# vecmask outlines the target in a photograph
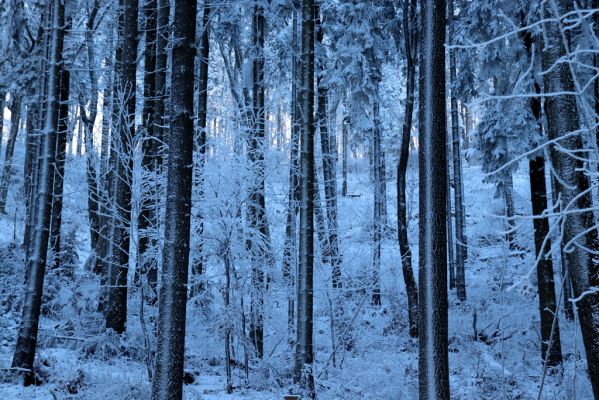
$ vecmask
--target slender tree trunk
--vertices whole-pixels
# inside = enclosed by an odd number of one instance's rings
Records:
[[[84,134],[83,129],[83,121],[80,119],[78,124],[77,125],[76,147],[76,152],[75,154],[80,157],[82,155],[83,139]],[[79,116],[83,115],[82,114],[82,111],[80,108]]]
[[[174,37],[180,38],[173,43],[172,56],[172,77],[168,168],[167,179],[166,222],[163,254],[162,283],[159,293],[158,343],[155,372],[152,388],[152,399],[157,400],[173,399],[182,400],[186,310],[190,235],[191,198],[193,174],[193,97],[194,91],[193,78],[195,50],[195,35],[197,2],[193,0],[175,0],[174,9]]]
[[[95,21],[99,10],[99,0],[94,0],[86,25],[85,38],[87,50],[89,76],[91,85],[91,93],[89,103],[89,116],[85,110],[85,106],[80,97],[80,112],[81,116],[80,125],[82,124],[85,129],[86,163],[86,175],[88,191],[88,197],[87,201],[88,209],[88,217],[90,228],[90,247],[93,252],[95,260],[93,268],[95,272],[101,268],[100,259],[98,251],[99,239],[99,218],[98,214],[99,206],[99,198],[98,179],[96,167],[98,160],[97,153],[94,147],[93,129],[96,121],[99,92],[98,81],[96,69],[95,54],[93,39]]]
[[[143,135],[142,142],[142,191],[139,206],[139,213],[137,219],[138,238],[137,255],[137,264],[135,275],[138,279],[142,275],[146,278],[150,291],[148,295],[151,302],[155,298],[157,279],[157,261],[154,253],[147,251],[156,249],[158,243],[157,206],[160,194],[155,192],[156,184],[148,184],[152,182],[158,182],[156,174],[156,153],[159,146],[156,142],[154,130],[155,126],[154,113],[156,97],[155,82],[156,64],[157,0],[145,0],[142,9],[144,17],[145,49],[144,94],[142,116]]]
[[[578,113],[576,96],[567,94],[575,91],[573,79],[568,64],[558,62],[565,54],[565,43],[561,40],[562,32],[559,20],[546,21],[544,28],[546,41],[542,59],[543,69],[548,72],[544,75],[545,93],[561,93],[545,99],[545,105],[549,140],[560,139],[560,150],[552,148],[553,169],[564,183],[561,188],[562,211],[578,211],[564,214],[564,230],[563,234],[564,246],[567,250],[568,266],[573,288],[573,295],[580,298],[576,304],[586,353],[589,376],[593,388],[594,398],[599,398],[599,357],[599,293],[590,290],[599,286],[599,263],[589,252],[599,252],[599,244],[592,206],[592,201],[588,178],[585,174],[583,162],[572,153],[584,149],[581,135],[571,135],[565,139],[563,136],[579,130],[581,126]],[[573,10],[573,4],[567,0],[556,0],[554,12],[550,17],[557,17]]]
[[[34,206],[34,200],[38,155],[39,139],[38,130],[39,126],[36,126],[36,122],[39,118],[40,108],[36,101],[28,105],[27,116],[26,148],[24,164],[23,189],[24,197],[26,208],[26,218],[23,239],[23,243],[26,254],[29,254],[31,229],[32,229],[32,220],[31,218]]]
[[[453,175],[454,197],[455,227],[455,263],[456,293],[459,300],[466,301],[465,261],[465,243],[464,238],[465,234],[464,205],[463,193],[461,149],[459,128],[457,95],[455,94],[457,82],[456,49],[449,50],[450,64],[450,77],[451,97],[450,101],[451,113],[452,147],[453,157]],[[448,9],[449,18],[448,23],[452,38],[454,29],[452,24],[454,20],[454,0],[449,0]]]
[[[420,184],[419,199],[420,208],[419,259],[419,384],[420,400],[439,399],[450,399],[448,360],[448,322],[446,236],[446,199],[447,193],[446,170],[446,110],[445,79],[445,17],[446,9],[444,0],[426,0],[421,3],[422,42],[420,46],[419,125],[419,180]]]
[[[263,357],[263,345],[264,271],[263,264],[268,263],[268,253],[262,250],[268,247],[269,238],[266,214],[265,195],[265,170],[264,151],[266,144],[265,130],[264,83],[264,53],[265,11],[260,1],[255,1],[254,5],[252,29],[253,29],[252,39],[254,48],[253,69],[253,124],[248,143],[248,158],[252,174],[252,184],[249,195],[248,214],[248,220],[251,231],[248,242],[252,259],[252,290],[251,294],[249,335],[251,341],[254,345],[258,359]]]
[[[287,215],[286,232],[282,268],[282,273],[288,289],[288,323],[289,343],[293,341],[292,337],[293,333],[295,312],[294,290],[297,267],[297,226],[299,182],[299,151],[300,131],[301,127],[298,96],[299,67],[298,57],[295,51],[292,56],[291,108],[291,130],[289,164],[289,181]],[[298,49],[298,23],[297,11],[294,7],[292,21],[293,28],[292,49]]]
[[[6,95],[7,94],[1,91],[0,92],[0,153],[1,153],[3,138],[4,117],[5,101]]]
[[[537,272],[540,317],[541,323],[541,354],[542,360],[547,360],[547,366],[556,366],[562,364],[562,358],[559,321],[555,320],[555,328],[553,320],[558,318],[554,279],[553,263],[550,252],[551,244],[549,237],[549,220],[543,213],[547,208],[547,192],[545,176],[545,159],[540,152],[536,157],[529,159],[529,174],[531,197],[532,213],[536,217],[533,221],[535,254],[538,259]],[[544,130],[541,122],[542,112],[542,107],[540,98],[534,96],[530,101],[531,112],[538,122],[539,130]],[[530,58],[532,59],[532,32],[528,31],[522,35],[524,44]],[[534,85],[536,93],[541,94],[541,87],[535,81]],[[545,239],[547,243],[543,246]]]
[[[302,386],[309,398],[316,398],[312,365],[314,360],[313,337],[313,280],[314,244],[313,240],[314,230],[313,210],[314,206],[314,135],[315,131],[314,116],[314,38],[315,4],[314,0],[303,0],[302,4],[301,63],[301,85],[299,95],[302,113],[301,148],[300,173],[301,179],[299,254],[298,278],[297,333],[294,381]]]
[[[69,108],[70,72],[63,64],[59,70],[60,92],[60,101],[58,113],[58,127],[56,147],[56,156],[54,168],[53,190],[52,201],[52,213],[50,235],[50,251],[53,258],[50,263],[50,266],[55,269],[59,268],[61,263],[61,235],[64,181],[66,154],[66,142],[69,126]],[[66,31],[70,30],[70,23],[65,27]]]
[[[379,108],[380,106],[378,100],[374,100],[373,109],[373,143],[372,150],[374,181],[374,201],[373,208],[374,212],[373,221],[373,260],[372,264],[373,272],[373,288],[372,303],[376,306],[381,306],[381,284],[380,280],[381,258],[381,251],[383,228],[384,221],[382,211],[383,196],[382,191],[381,160],[382,156],[380,124]],[[376,91],[378,94],[378,80],[376,83]]]
[[[320,46],[321,70],[317,78],[318,96],[318,123],[321,142],[322,158],[323,180],[325,196],[325,202],[328,225],[328,239],[330,260],[332,268],[332,284],[333,288],[341,288],[341,265],[342,261],[339,249],[338,237],[337,206],[337,185],[336,162],[336,154],[337,150],[336,141],[332,136],[328,126],[328,117],[327,112],[328,104],[328,89],[322,79],[325,70],[326,62],[326,51],[323,46],[324,32],[321,25],[321,19],[318,6],[316,6],[316,35]]]
[[[446,224],[447,240],[447,255],[449,275],[449,288],[452,289],[456,287],[456,280],[455,276],[456,272],[456,265],[454,255],[454,244],[453,223],[453,219],[452,215],[453,213],[451,193],[452,184],[451,175],[451,143],[448,143],[447,154],[447,179],[446,177],[447,185],[447,220]]]
[[[418,292],[412,268],[412,254],[409,243],[408,236],[407,206],[406,193],[406,176],[408,163],[414,104],[417,44],[415,32],[417,23],[416,6],[416,0],[404,1],[403,8],[404,15],[403,22],[404,41],[407,64],[406,101],[404,120],[402,128],[402,139],[397,168],[397,198],[398,220],[398,234],[402,271],[407,293],[409,326],[410,337],[418,337]]]
[[[198,78],[197,119],[197,141],[196,145],[199,158],[199,164],[196,176],[200,190],[200,199],[204,196],[203,170],[206,161],[207,145],[207,110],[208,88],[208,79],[210,48],[209,46],[210,14],[210,0],[205,0],[203,9],[202,24],[202,29],[200,39],[200,46],[197,54],[199,67]],[[204,227],[201,208],[197,210],[198,216],[198,226],[200,241],[197,250],[198,254],[193,266],[193,275],[199,277],[204,273],[204,263],[203,244],[202,240]],[[203,289],[203,283],[192,289],[192,296]]]
[[[58,116],[60,88],[59,73],[62,62],[62,53],[64,37],[64,3],[59,0],[54,0],[49,5],[51,9],[51,38],[49,42],[49,55],[47,76],[47,100],[45,110],[45,123],[42,138],[42,145],[39,186],[36,197],[35,214],[35,225],[32,239],[30,255],[27,259],[25,289],[21,321],[16,343],[12,367],[26,369],[27,373],[26,384],[33,379],[33,365],[36,347],[40,311],[49,239],[50,224],[52,208],[53,172],[58,126]]]
[[[11,94],[12,99],[11,114],[11,127],[5,151],[4,163],[0,180],[0,214],[4,214],[6,206],[8,191],[13,172],[12,161],[15,145],[19,130],[21,110],[21,98],[17,95]]]
[[[344,115],[342,126],[342,196],[347,198],[348,192],[348,181],[347,183],[348,175],[348,158],[349,152],[348,145],[348,133],[349,117],[346,115]],[[344,110],[344,114],[348,111]]]
[[[116,165],[113,182],[113,193],[116,210],[111,228],[111,233],[108,245],[108,257],[110,265],[108,299],[108,307],[106,315],[106,328],[111,329],[118,333],[122,333],[126,330],[127,310],[127,278],[129,267],[129,255],[131,212],[131,188],[133,164],[132,144],[135,134],[136,77],[138,0],[124,0],[122,32],[122,62],[117,86],[121,92],[123,102],[119,120],[118,132],[113,143],[117,146],[113,149],[116,153]]]

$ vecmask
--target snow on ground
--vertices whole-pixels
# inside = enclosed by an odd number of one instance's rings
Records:
[[[70,157],[66,177],[63,233],[75,232],[73,242],[79,257],[74,277],[69,281],[57,279],[45,283],[58,307],[42,318],[36,360],[48,383],[24,388],[7,377],[12,357],[20,313],[21,285],[23,278],[23,256],[19,246],[22,236],[23,207],[9,194],[8,214],[0,218],[0,393],[5,399],[147,399],[150,392],[140,315],[139,292],[134,289],[130,297],[128,334],[122,337],[103,333],[103,320],[95,310],[98,292],[98,278],[82,267],[87,256],[88,239],[84,158]],[[449,328],[450,376],[453,399],[537,399],[542,374],[540,354],[538,302],[533,280],[525,279],[534,261],[532,254],[532,226],[529,218],[519,221],[518,240],[524,254],[510,254],[504,239],[501,201],[493,198],[494,188],[484,183],[480,167],[466,165],[464,170],[468,241],[467,282],[468,301],[460,304],[450,291]],[[335,301],[330,290],[330,268],[317,264],[315,276],[315,340],[317,389],[320,399],[416,399],[418,394],[418,342],[408,337],[406,303],[396,238],[392,228],[383,246],[382,271],[383,307],[374,309],[367,300],[371,258],[372,187],[367,170],[367,160],[352,160],[348,193],[356,196],[339,199],[340,239],[345,283],[342,320],[348,327],[343,338],[349,344],[336,350],[334,367],[331,358],[330,300]],[[222,297],[218,290],[223,281],[222,264],[213,256],[206,272],[214,286],[208,307],[192,301],[188,309],[186,369],[196,375],[193,383],[185,386],[185,399],[279,399],[288,392],[293,363],[287,346],[286,293],[276,274],[266,296],[265,359],[250,371],[249,384],[242,368],[233,368],[235,390],[231,396],[225,393]],[[561,338],[565,362],[564,371],[547,374],[542,399],[591,399],[579,328],[560,315]],[[280,166],[268,174],[268,217],[272,225],[273,247],[280,260],[284,234],[287,171],[284,162],[280,158],[268,161]],[[410,205],[410,239],[414,256],[414,269],[417,274],[417,171],[409,171],[408,198]],[[528,180],[524,172],[519,172],[514,178],[517,213],[530,215]],[[389,173],[387,206],[390,226],[396,225],[396,199],[394,177]],[[21,189],[22,138],[17,147],[17,167],[11,193]],[[234,341],[234,359],[243,360],[243,346]],[[475,314],[477,331],[489,339],[485,342],[473,340]],[[215,182],[229,183],[225,170]],[[398,318],[397,330],[393,330],[391,322],[394,315]],[[146,309],[147,323],[156,309]],[[516,283],[514,290],[505,290]]]

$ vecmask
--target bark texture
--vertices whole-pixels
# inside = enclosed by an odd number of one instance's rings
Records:
[[[421,3],[421,39],[419,65],[420,69],[419,92],[419,175],[420,188],[419,195],[419,348],[419,396],[421,400],[438,399],[449,399],[448,337],[447,269],[446,228],[446,199],[447,193],[446,170],[446,104],[445,81],[445,0],[426,0]]]
[[[182,399],[187,290],[189,257],[191,198],[193,174],[193,114],[195,38],[196,14],[197,5],[195,0],[175,0],[174,9],[174,37],[180,38],[173,43],[172,58],[173,71],[172,76],[168,167],[167,179],[166,222],[163,255],[162,284],[159,290],[159,312],[157,353],[155,371],[152,387],[152,400]]]

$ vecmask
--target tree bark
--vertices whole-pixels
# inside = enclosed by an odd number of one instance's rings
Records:
[[[324,82],[324,78],[326,63],[326,51],[323,45],[324,33],[321,23],[320,11],[317,4],[316,13],[316,34],[320,49],[320,71],[317,79],[318,97],[318,118],[317,116],[321,142],[322,158],[323,180],[329,239],[328,238],[330,260],[332,269],[332,286],[334,289],[342,287],[341,276],[341,265],[342,261],[339,249],[337,213],[337,188],[336,155],[337,150],[336,141],[334,137],[329,130],[327,110],[328,106],[328,88]]]
[[[113,142],[116,159],[112,189],[116,209],[109,239],[107,257],[110,265],[108,299],[108,307],[106,315],[106,328],[111,329],[118,333],[122,333],[126,330],[127,312],[127,278],[129,267],[129,255],[131,212],[131,188],[133,164],[132,144],[135,134],[136,79],[138,0],[124,0],[123,15],[121,30],[122,34],[122,63],[119,73],[117,86],[123,99],[122,110],[120,114],[118,130],[114,136]]]
[[[292,56],[291,107],[291,130],[289,164],[289,185],[288,194],[287,217],[282,269],[283,278],[287,284],[288,290],[288,322],[289,342],[291,342],[294,324],[295,310],[294,294],[295,276],[297,269],[297,220],[299,195],[299,163],[300,131],[301,127],[298,96],[299,64],[295,51]],[[298,46],[298,23],[297,11],[294,7],[292,21],[293,28],[292,47],[295,50]]]
[[[464,238],[465,234],[464,207],[462,173],[462,165],[458,113],[458,105],[455,85],[457,84],[456,49],[449,50],[450,62],[450,78],[451,96],[450,101],[452,138],[453,172],[455,227],[455,249],[456,293],[459,300],[466,301],[465,262],[465,243]],[[449,18],[448,23],[452,37],[454,29],[452,25],[454,18],[454,0],[449,0],[448,9]]]
[[[375,98],[373,106],[373,130],[372,128],[373,140],[372,151],[374,180],[373,229],[373,260],[372,264],[373,272],[373,287],[372,304],[376,306],[381,306],[381,284],[380,279],[382,238],[384,221],[383,216],[383,192],[381,171],[382,157],[380,123],[380,106],[379,101]],[[378,93],[379,77],[375,77],[376,93]]]
[[[418,292],[412,266],[412,254],[409,243],[408,232],[406,188],[406,176],[408,164],[410,142],[414,107],[415,91],[416,58],[417,50],[417,38],[416,34],[417,28],[416,0],[412,0],[403,2],[403,27],[407,74],[406,85],[406,102],[404,120],[402,127],[402,139],[397,168],[397,198],[398,220],[398,238],[400,251],[402,271],[406,290],[408,306],[409,332],[411,337],[418,337]]]
[[[199,160],[198,170],[196,172],[196,177],[200,192],[199,196],[201,199],[204,195],[203,169],[206,161],[207,145],[207,110],[208,88],[209,57],[210,55],[209,33],[210,27],[210,1],[206,0],[203,7],[202,24],[202,29],[200,39],[200,45],[197,55],[199,67],[198,76],[197,120],[197,140],[196,144]],[[202,210],[198,208],[198,228],[200,240],[197,251],[199,253],[193,265],[193,274],[198,277],[204,273],[204,263],[203,244],[202,239],[204,227]],[[204,285],[201,283],[192,289],[192,296],[198,292],[203,290]]]
[[[301,54],[301,85],[299,95],[299,100],[301,104],[302,118],[300,174],[301,180],[299,254],[298,279],[297,330],[296,351],[294,375],[294,381],[301,385],[309,398],[316,398],[312,365],[314,360],[313,337],[313,304],[314,218],[313,212],[314,206],[314,135],[315,131],[314,116],[314,38],[315,4],[314,0],[302,0]]]
[[[562,358],[559,321],[555,320],[555,328],[553,320],[558,318],[558,311],[555,290],[553,265],[551,255],[546,249],[551,249],[551,242],[549,236],[549,219],[542,214],[547,210],[547,192],[545,176],[545,161],[542,152],[529,160],[529,175],[531,198],[532,214],[536,217],[533,221],[535,253],[538,260],[537,271],[539,306],[541,325],[541,356],[543,361],[547,359],[547,365],[551,367],[562,364]],[[542,115],[542,107],[540,98],[534,96],[530,101],[531,112],[537,121],[539,130],[543,130],[541,119]],[[533,39],[531,31],[526,31],[522,36],[529,58],[533,59],[532,50]],[[541,86],[535,82],[534,87],[537,94],[541,94]],[[542,245],[546,239],[545,247]]]
[[[50,235],[50,251],[53,258],[50,263],[50,266],[55,269],[59,269],[61,262],[61,235],[64,181],[66,154],[66,142],[69,126],[69,108],[70,72],[63,64],[59,71],[60,93],[60,101],[58,113],[58,126],[56,148],[56,157],[54,167],[53,193],[52,198],[52,213]],[[70,21],[65,28],[69,32],[71,26]]]
[[[594,398],[599,398],[599,357],[599,292],[592,292],[592,288],[599,287],[599,261],[588,252],[599,252],[599,244],[592,207],[592,202],[589,181],[584,171],[584,163],[575,154],[565,152],[576,152],[584,148],[581,135],[562,136],[581,129],[576,96],[568,94],[575,91],[573,79],[569,65],[558,62],[566,54],[562,28],[559,21],[552,20],[546,22],[544,27],[547,40],[542,58],[543,70],[548,71],[544,76],[545,93],[560,93],[546,98],[545,106],[549,140],[560,139],[561,150],[552,147],[552,157],[553,167],[559,178],[564,184],[560,186],[563,212],[574,211],[563,215],[564,221],[563,240],[568,259],[568,266],[573,288],[573,295],[581,298],[576,302],[586,354],[589,376],[593,388]],[[556,0],[551,17],[557,17],[573,10],[573,4],[567,0]]]
[[[189,259],[191,200],[193,173],[193,115],[195,36],[197,2],[193,0],[174,0],[174,37],[180,38],[173,43],[172,56],[172,72],[168,170],[167,177],[166,222],[163,255],[162,282],[159,293],[158,343],[155,372],[152,388],[152,399],[158,400],[169,399],[182,399],[186,310]]]
[[[419,391],[421,400],[436,399],[449,399],[448,344],[448,307],[447,296],[446,201],[447,192],[446,171],[446,109],[445,78],[445,17],[446,9],[444,0],[424,0],[421,5],[422,42],[420,46],[419,125],[419,209],[419,343]]]
[[[0,214],[5,214],[5,211],[9,187],[13,172],[12,164],[12,160],[14,152],[14,149],[19,130],[21,110],[21,98],[17,95],[11,94],[12,99],[11,112],[11,127],[5,151],[4,163],[0,180]]]
[[[12,368],[21,368],[27,370],[26,384],[32,381],[33,375],[33,365],[36,346],[42,295],[49,240],[49,235],[52,206],[52,195],[54,174],[52,167],[55,161],[55,154],[58,126],[58,115],[60,88],[59,73],[62,62],[62,54],[64,38],[64,3],[59,0],[54,0],[49,5],[51,12],[51,34],[47,76],[47,94],[42,142],[39,188],[36,196],[35,215],[35,225],[32,239],[30,255],[27,259],[24,300],[23,304],[21,321],[17,338]]]

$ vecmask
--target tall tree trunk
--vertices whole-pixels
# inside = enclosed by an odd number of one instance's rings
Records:
[[[456,53],[455,49],[449,50],[450,64],[450,77],[451,97],[450,101],[451,113],[452,146],[453,164],[454,207],[455,217],[455,249],[456,293],[459,300],[466,301],[465,260],[465,243],[464,238],[465,234],[464,207],[462,174],[461,153],[458,113],[458,106],[456,90],[457,80]],[[448,9],[449,18],[448,23],[452,38],[454,29],[452,24],[454,20],[454,0],[449,0]]]
[[[168,169],[167,177],[166,222],[163,254],[162,283],[159,292],[158,344],[155,371],[152,387],[152,400],[182,399],[187,290],[189,257],[191,200],[193,173],[193,115],[195,36],[197,2],[193,0],[175,0],[174,9],[174,37],[180,38],[173,43],[172,56],[172,77]]]
[[[58,113],[58,127],[56,147],[56,157],[54,167],[53,193],[52,198],[52,213],[50,235],[50,251],[53,258],[50,263],[51,268],[59,268],[61,261],[61,235],[64,180],[66,153],[66,142],[69,126],[69,108],[70,72],[63,64],[60,69],[59,73],[60,89],[60,101]],[[70,30],[70,23],[65,27],[66,31]]]
[[[592,202],[588,178],[585,174],[583,162],[573,154],[564,151],[577,152],[584,148],[581,135],[562,136],[579,130],[581,126],[578,113],[576,96],[568,94],[575,91],[573,79],[569,65],[558,62],[565,54],[565,43],[561,40],[563,31],[559,21],[552,20],[545,23],[546,49],[543,53],[542,61],[544,70],[549,71],[544,75],[545,93],[561,93],[546,99],[545,106],[549,140],[560,140],[560,150],[552,148],[553,167],[564,184],[560,186],[563,212],[571,211],[561,217],[565,218],[563,235],[564,245],[568,252],[568,266],[573,288],[573,295],[581,298],[576,302],[586,354],[589,376],[593,388],[594,398],[599,399],[599,358],[599,292],[593,292],[592,288],[599,287],[599,261],[588,252],[599,252],[599,244],[592,207]],[[567,0],[556,0],[555,18],[573,10],[573,4]]]
[[[6,206],[8,191],[13,172],[12,163],[13,154],[20,123],[21,107],[21,100],[20,96],[11,94],[12,99],[11,114],[11,127],[5,151],[4,163],[0,180],[0,214],[4,214]]]
[[[404,41],[407,65],[406,96],[405,114],[402,129],[402,139],[397,168],[397,199],[398,221],[398,234],[402,271],[407,293],[409,328],[410,337],[418,337],[418,292],[412,268],[412,255],[408,238],[407,204],[406,195],[406,176],[408,164],[410,140],[411,136],[414,102],[417,44],[415,32],[417,23],[416,6],[416,0],[412,0],[403,2],[403,25]]]
[[[156,294],[157,274],[157,261],[154,253],[148,251],[156,248],[158,243],[158,223],[157,209],[160,193],[155,191],[156,185],[149,182],[159,182],[156,173],[156,155],[158,147],[154,131],[156,123],[154,119],[154,113],[156,97],[155,82],[156,64],[157,0],[145,0],[142,9],[144,17],[145,49],[144,94],[142,116],[143,131],[142,146],[142,159],[141,163],[142,173],[141,196],[137,221],[138,236],[136,278],[143,275],[146,279],[150,290],[148,296],[152,302]]]
[[[117,86],[121,92],[124,104],[121,105],[124,111],[120,113],[118,132],[114,136],[113,142],[116,146],[113,150],[117,153],[113,184],[113,193],[116,210],[111,228],[111,233],[108,245],[108,257],[110,265],[108,299],[108,307],[106,315],[106,328],[111,329],[118,333],[122,333],[126,330],[127,310],[127,278],[129,267],[129,255],[131,212],[131,188],[133,164],[132,148],[135,132],[137,35],[138,6],[137,0],[124,0],[122,32],[122,63],[119,73]]]
[[[299,182],[299,159],[300,131],[301,127],[298,95],[299,69],[299,62],[295,51],[292,56],[291,108],[291,130],[289,164],[289,181],[287,214],[286,231],[282,267],[282,273],[288,289],[288,324],[289,342],[292,342],[295,312],[294,290],[297,267],[297,225]],[[295,49],[298,47],[298,23],[297,11],[294,7],[293,12],[292,23],[293,27],[292,48]]]
[[[320,48],[320,72],[317,79],[318,97],[318,123],[321,141],[322,159],[323,181],[325,196],[325,202],[328,225],[328,243],[330,247],[329,252],[332,269],[332,288],[341,288],[341,265],[342,261],[339,249],[338,237],[337,206],[337,188],[336,155],[337,150],[336,141],[334,137],[329,130],[327,110],[328,106],[328,90],[327,86],[323,81],[326,64],[326,50],[323,45],[324,33],[321,23],[321,19],[318,5],[316,8],[316,33]]]
[[[200,189],[200,200],[204,195],[203,169],[206,160],[207,146],[207,110],[208,88],[209,57],[210,55],[209,37],[210,23],[210,0],[205,0],[203,9],[202,24],[202,29],[200,39],[200,46],[197,55],[199,67],[198,76],[198,84],[196,146],[199,159],[199,164],[195,175]],[[198,235],[200,239],[197,250],[198,254],[193,266],[193,274],[199,277],[204,273],[204,263],[203,244],[202,240],[204,227],[202,212],[201,207],[197,210],[198,218]],[[203,289],[203,283],[192,289],[192,296]]]
[[[252,40],[254,48],[253,65],[253,123],[248,142],[248,158],[252,173],[248,209],[248,222],[251,230],[248,242],[252,259],[252,283],[249,336],[259,358],[263,357],[263,343],[264,271],[263,264],[267,263],[269,257],[263,249],[267,248],[269,239],[266,214],[265,197],[265,171],[264,150],[266,145],[265,136],[264,77],[264,51],[265,11],[260,1],[254,2],[252,30]]]
[[[373,219],[373,260],[372,264],[373,272],[373,289],[372,302],[374,306],[381,306],[381,284],[380,280],[382,236],[384,223],[382,210],[383,196],[382,192],[381,159],[382,157],[380,123],[380,114],[379,110],[380,106],[378,99],[375,99],[373,106],[373,139],[372,152],[374,180],[374,201],[373,208],[374,212]],[[376,77],[376,93],[378,93],[378,80]]]
[[[294,377],[295,382],[301,384],[309,398],[316,398],[312,365],[314,360],[313,337],[313,304],[314,218],[313,212],[314,206],[314,135],[315,131],[314,116],[314,38],[315,4],[314,0],[302,0],[301,59],[301,85],[299,95],[302,114],[301,147],[300,174],[301,178],[299,255],[298,278],[297,330],[296,351]]]
[[[106,117],[106,124],[103,124],[103,142],[101,172],[101,193],[100,211],[99,254],[101,262],[100,276],[100,296],[97,309],[106,315],[109,290],[110,272],[111,268],[110,245],[114,222],[114,192],[112,188],[115,174],[117,155],[117,147],[115,143],[117,139],[119,120],[119,72],[122,62],[123,43],[120,30],[123,23],[124,15],[120,10],[121,1],[116,9],[118,13],[117,21],[109,40],[114,43],[114,35],[116,35],[116,43],[114,47],[114,62],[107,62],[107,68],[112,67],[110,73],[110,87],[106,88],[108,92],[103,112]]]
[[[58,116],[60,89],[59,72],[62,65],[62,55],[64,36],[64,3],[59,0],[54,0],[49,5],[51,9],[51,34],[47,76],[47,95],[42,142],[39,188],[36,197],[34,234],[33,232],[30,255],[27,259],[25,289],[21,321],[16,343],[12,367],[26,369],[27,373],[26,383],[30,382],[33,377],[33,364],[35,355],[41,303],[49,240],[49,235],[52,206],[52,195],[54,175],[52,167],[55,161],[55,154],[58,126]]]
[[[94,0],[86,25],[85,40],[87,49],[88,65],[88,70],[91,86],[91,93],[89,103],[89,116],[85,110],[85,106],[80,99],[81,122],[84,126],[85,130],[86,162],[86,175],[88,191],[88,197],[87,201],[88,209],[88,218],[90,226],[90,246],[95,256],[95,263],[93,268],[96,272],[100,267],[100,258],[97,251],[99,239],[99,220],[98,211],[99,207],[98,180],[96,166],[99,160],[94,145],[93,129],[96,121],[99,92],[97,73],[95,67],[95,52],[93,40],[94,27],[96,18],[99,10],[99,0]]]
[[[554,279],[553,263],[550,252],[551,244],[549,237],[549,218],[543,214],[547,208],[547,192],[545,176],[545,160],[542,152],[529,160],[529,175],[531,198],[532,213],[536,217],[533,221],[535,253],[538,260],[537,271],[539,306],[541,325],[541,355],[543,360],[547,360],[547,366],[556,366],[562,364],[562,358],[559,321],[554,319],[558,318]],[[543,127],[541,122],[542,112],[542,107],[540,98],[534,96],[530,101],[531,111],[537,122],[542,133]],[[522,36],[525,47],[531,60],[533,59],[532,50],[533,39],[531,31],[526,31]],[[534,87],[537,94],[541,94],[541,86],[535,82]],[[543,242],[547,241],[544,248]]]
[[[420,46],[419,125],[419,180],[420,184],[419,199],[420,208],[419,215],[419,358],[419,391],[421,400],[436,399],[449,399],[448,342],[447,266],[446,251],[446,198],[447,194],[446,169],[446,110],[445,79],[445,17],[446,9],[444,0],[426,0],[421,3],[422,42]]]

